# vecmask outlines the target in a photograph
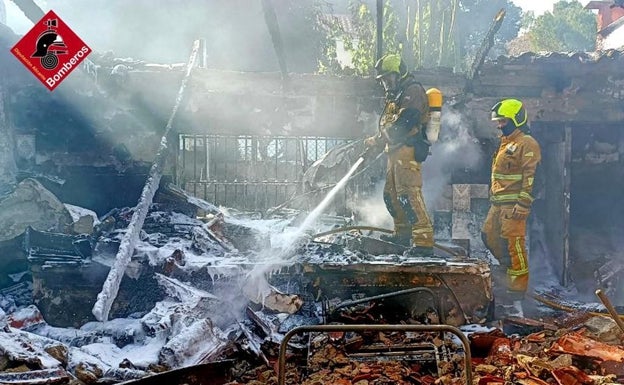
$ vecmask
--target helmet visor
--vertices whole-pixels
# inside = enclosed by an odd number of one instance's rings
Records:
[[[493,121],[497,121],[507,119],[506,117],[501,115],[496,112],[498,111],[492,111],[491,114],[491,120]]]

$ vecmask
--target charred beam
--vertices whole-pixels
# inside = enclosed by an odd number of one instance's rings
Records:
[[[504,19],[505,14],[505,10],[501,9],[495,16],[493,21],[480,47],[475,56],[475,59],[468,73],[467,77],[470,83],[474,77],[477,72],[482,65],[486,57],[494,42],[494,36],[501,26]]]
[[[265,19],[273,44],[275,50],[282,75],[282,80],[288,80],[288,71],[285,58],[285,54],[283,46],[283,42],[275,9],[271,0],[262,0],[262,6]]]
[[[622,332],[624,332],[624,321],[622,321],[615,309],[608,298],[603,292],[600,288],[595,292],[609,313],[610,315]]]
[[[36,24],[40,20],[44,17],[44,13],[38,5],[32,0],[12,0],[20,9],[29,20]]]
[[[92,309],[93,315],[100,321],[107,321],[114,299],[116,298],[125,269],[129,262],[134,251],[134,246],[138,241],[139,234],[148,212],[149,208],[160,182],[165,162],[169,154],[168,138],[171,131],[173,122],[182,101],[188,81],[196,59],[199,48],[199,41],[195,40],[187,65],[186,72],[177,95],[176,100],[163,134],[157,154],[151,168],[140,198],[127,229],[123,236],[115,262],[111,269]]]

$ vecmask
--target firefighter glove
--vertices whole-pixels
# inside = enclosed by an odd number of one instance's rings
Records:
[[[519,220],[523,220],[527,218],[530,212],[530,208],[523,206],[519,204],[515,204],[512,211],[512,219]]]

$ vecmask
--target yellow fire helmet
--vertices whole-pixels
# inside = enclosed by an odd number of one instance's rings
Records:
[[[407,74],[407,66],[403,61],[400,55],[396,54],[386,54],[377,61],[375,67],[377,74],[377,80],[384,76],[390,73],[396,73],[403,77]]]
[[[493,106],[491,110],[491,120],[497,120],[501,119],[506,118],[510,119],[514,124],[516,128],[523,126],[527,123],[528,117],[526,110],[524,107],[522,102],[516,99],[504,99]]]

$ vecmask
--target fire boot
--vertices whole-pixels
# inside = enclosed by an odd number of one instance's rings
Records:
[[[518,300],[515,300],[510,303],[504,303],[500,305],[496,305],[495,311],[496,318],[517,317],[524,318],[524,311],[522,301]]]
[[[411,234],[409,233],[394,233],[392,234],[387,234],[389,235],[384,234],[380,235],[380,239],[386,242],[388,242],[400,245],[407,247],[411,247]]]
[[[433,258],[434,256],[433,247],[414,246],[414,247],[409,248],[405,253],[405,255],[409,257],[424,258]]]
[[[516,292],[507,290],[505,294],[498,298],[501,305],[497,304],[495,310],[497,317],[524,317],[523,300],[524,302],[524,292]]]

